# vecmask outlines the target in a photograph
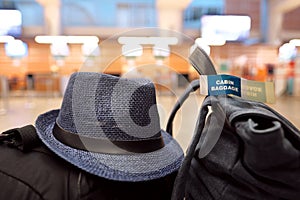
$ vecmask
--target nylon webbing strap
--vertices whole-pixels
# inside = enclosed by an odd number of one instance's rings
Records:
[[[216,75],[217,73],[213,64],[206,52],[201,48],[199,47],[197,47],[191,54],[189,57],[189,60],[192,65],[195,69],[200,75]]]
[[[219,136],[217,138],[213,137],[213,140],[208,142],[204,142],[206,138],[202,136],[202,134],[205,124],[205,120],[208,113],[208,106],[202,106],[200,111],[195,130],[194,135],[192,142],[189,147],[186,155],[181,167],[179,171],[173,187],[172,199],[180,200],[184,199],[187,177],[188,179],[188,170],[191,165],[191,161],[194,155],[196,147],[201,140],[202,142],[202,147],[200,151],[201,157],[207,156],[207,154],[215,144],[215,141],[217,141]],[[209,57],[203,49],[197,47],[192,53],[189,58],[190,62],[198,73],[201,75],[216,75],[217,73],[212,62]],[[189,86],[187,89],[178,101],[176,105],[181,104],[185,101],[191,91]],[[172,116],[174,110],[175,111],[174,115],[180,106],[177,106],[172,112],[169,120],[167,130],[169,129],[172,130],[172,123],[174,116]],[[200,86],[199,79],[197,83],[198,89]],[[213,107],[217,106],[218,108],[218,103],[214,103]]]
[[[199,74],[208,75],[216,75],[217,73],[213,64],[206,52],[202,49],[203,48],[198,47],[194,49],[194,50],[189,57],[189,60],[192,65]],[[180,97],[173,108],[173,109],[168,120],[166,130],[168,133],[172,135],[173,125],[173,121],[177,112],[186,99],[188,98],[190,93],[197,90],[200,86],[199,80],[193,80],[184,92]]]
[[[8,130],[0,134],[1,141],[3,141],[10,145],[11,146],[16,147],[21,150],[24,151],[28,151],[40,145],[41,144],[40,140],[37,135],[35,127],[32,125],[27,125],[25,126],[20,128],[16,128]]]

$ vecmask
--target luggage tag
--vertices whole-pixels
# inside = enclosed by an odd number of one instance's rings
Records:
[[[267,103],[275,103],[275,91],[273,82],[262,82],[249,80],[242,78],[230,75],[218,75],[212,62],[210,58],[202,48],[196,47],[189,57],[190,62],[192,65],[200,75],[200,94],[207,95],[215,96],[220,95],[232,95],[240,97],[245,99]]]
[[[203,49],[197,46],[190,55],[189,60],[192,65],[199,74],[200,76],[200,93],[204,95],[211,95],[215,96],[222,95],[233,95],[241,97],[246,99],[270,103],[274,103],[275,99],[274,84],[271,82],[261,82],[248,80],[234,76],[228,75],[218,75],[212,62],[210,58]],[[214,131],[207,131],[214,134],[201,135],[200,140],[202,142],[198,154],[199,158],[205,157],[213,148],[217,142],[221,134],[223,126],[218,126],[216,131],[216,126],[212,126],[208,125],[208,129],[210,128],[214,128]],[[217,120],[217,124],[224,124],[225,122],[226,116],[219,103],[212,103],[211,105],[213,110],[218,111],[219,115],[220,115]]]
[[[245,99],[262,102],[267,103],[275,103],[275,97],[274,82],[262,82],[249,80],[242,78],[230,75],[200,75],[200,93],[204,95],[210,95],[214,96],[221,95],[232,95],[240,97]]]

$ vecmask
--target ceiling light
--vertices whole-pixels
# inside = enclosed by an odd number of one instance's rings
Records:
[[[10,41],[14,40],[14,37],[10,36],[0,36],[0,43],[6,43]]]
[[[300,39],[293,39],[288,42],[292,44],[295,46],[300,46]]]
[[[99,38],[96,36],[61,36],[63,35],[57,36],[51,36],[46,35],[42,36],[37,36],[36,35],[35,40],[37,43],[46,44],[51,44],[58,41],[64,41],[65,43],[74,44],[94,43],[98,43],[99,42]]]

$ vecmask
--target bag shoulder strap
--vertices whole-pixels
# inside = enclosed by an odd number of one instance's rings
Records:
[[[197,72],[200,74],[209,75],[213,75],[217,74],[214,65],[205,50],[197,46],[192,52],[190,56],[189,57],[189,61]],[[172,110],[167,123],[166,131],[172,135],[172,129],[173,121],[177,112],[186,99],[188,98],[190,93],[196,91],[200,86],[200,81],[198,80],[193,80],[188,86],[184,92],[175,104]]]
[[[10,129],[0,134],[0,142],[6,143],[10,146],[15,147],[24,152],[29,151],[41,145],[42,144],[36,132],[35,126],[31,125],[26,125],[26,126],[19,128]]]
[[[189,97],[190,93],[194,92],[195,91],[200,87],[200,83],[199,80],[195,80],[191,82],[185,90],[184,92],[176,102],[175,105],[174,105],[169,117],[168,120],[166,128],[167,133],[173,135],[173,122],[177,112],[181,107],[187,98]]]
[[[208,113],[208,106],[210,103],[209,99],[205,99],[208,100],[203,103],[198,116],[193,138],[190,144],[188,149],[184,160],[179,171],[174,184],[172,195],[172,200],[183,200],[185,195],[186,186],[186,182],[188,177],[189,167],[190,169],[192,159],[197,145],[201,139],[200,138],[205,125],[205,120]],[[192,53],[189,58],[189,61],[199,74],[212,75],[217,74],[213,64],[209,57],[206,53],[202,48],[196,47]],[[193,80],[184,92],[176,103],[171,112],[167,125],[166,131],[172,135],[172,126],[173,120],[177,112],[183,103],[188,97],[191,92],[197,90],[200,86],[200,80]]]
[[[186,153],[185,158],[180,168],[177,176],[175,180],[172,195],[172,200],[183,200],[184,198],[185,193],[186,189],[186,184],[188,177],[189,169],[191,165],[191,162],[193,158],[196,147],[200,140],[201,134],[205,125],[205,120],[208,113],[208,106],[203,106],[200,110],[197,118],[197,122],[195,127],[193,137],[191,142],[188,148]]]

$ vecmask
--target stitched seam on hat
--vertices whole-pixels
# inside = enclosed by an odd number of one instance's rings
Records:
[[[1,170],[0,169],[0,173],[1,173],[10,177],[18,181],[24,185],[28,187],[36,194],[42,199],[45,200],[42,195],[41,193],[40,193],[28,183],[23,180],[8,173]]]

